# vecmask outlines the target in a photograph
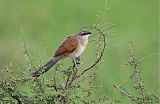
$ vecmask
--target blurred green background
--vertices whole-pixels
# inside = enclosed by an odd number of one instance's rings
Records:
[[[11,62],[16,62],[17,64],[24,65],[25,62],[23,54],[23,43],[22,38],[26,40],[29,44],[31,51],[31,56],[37,55],[37,52],[44,52],[45,60],[42,61],[42,63],[46,62],[52,55],[54,51],[67,34],[74,33],[80,30],[84,26],[88,24],[92,24],[96,22],[100,18],[97,15],[101,16],[101,12],[105,12],[106,22],[114,24],[116,26],[113,30],[118,35],[117,37],[109,38],[109,48],[105,51],[105,55],[103,58],[104,62],[100,65],[97,74],[97,79],[95,82],[98,86],[101,82],[101,87],[103,94],[112,97],[120,97],[120,94],[113,88],[113,84],[117,83],[130,88],[131,81],[126,81],[130,75],[131,71],[128,67],[124,65],[128,60],[129,56],[128,41],[132,40],[134,45],[135,53],[137,54],[138,58],[142,58],[148,56],[140,65],[141,73],[145,82],[146,89],[150,89],[150,92],[157,88],[160,93],[160,81],[159,54],[158,46],[159,46],[158,15],[158,0],[92,0],[28,0],[0,0],[0,68],[4,69],[7,64]],[[90,55],[86,52],[82,60],[89,60],[85,56]]]

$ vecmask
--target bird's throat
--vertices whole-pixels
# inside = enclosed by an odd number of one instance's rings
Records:
[[[78,38],[79,42],[82,46],[86,46],[88,42],[88,39],[89,35],[84,35],[86,36],[79,36]]]

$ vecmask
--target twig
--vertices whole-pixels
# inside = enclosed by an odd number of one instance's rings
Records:
[[[3,85],[5,83],[0,83],[2,88],[5,93],[6,93],[11,97],[17,101],[17,104],[22,104],[22,103],[19,97],[17,96],[19,95],[13,95],[11,92],[14,90],[10,88],[4,88],[7,86]]]
[[[128,65],[129,65],[134,68],[132,75],[129,77],[132,78],[134,86],[135,87],[133,87],[136,92],[137,90],[140,96],[135,96],[135,97],[130,94],[126,91],[127,90],[123,88],[119,85],[116,85],[115,83],[114,87],[116,88],[123,94],[129,98],[137,104],[150,104],[154,102],[158,102],[159,100],[157,96],[153,94],[147,94],[149,93],[145,90],[144,86],[144,83],[141,76],[140,77],[140,72],[138,66],[138,65],[141,61],[145,59],[145,58],[144,58],[140,60],[138,60],[134,53],[134,51],[132,47],[132,43],[131,40],[128,44],[130,52],[130,59],[128,63]],[[147,58],[149,57],[145,57]]]
[[[32,61],[31,57],[27,49],[27,45],[25,40],[23,41],[24,43],[23,42],[24,47],[23,45],[24,49],[24,55],[26,59],[28,65],[29,65],[28,69],[29,75],[31,73],[31,69],[34,68],[35,68]]]
[[[104,53],[106,46],[106,38],[104,33],[102,32],[104,31],[102,31],[98,28],[96,26],[92,25],[93,26],[88,27],[94,29],[100,33],[101,36],[102,34],[103,40],[103,48],[98,59],[95,61],[95,63],[86,69],[80,74],[77,76],[77,78],[81,76],[86,72],[91,69],[99,63]],[[109,29],[110,29],[110,28],[109,27]]]
[[[22,103],[18,96],[16,95],[11,95],[10,93],[10,96],[16,100],[17,100],[17,104],[22,104]]]
[[[71,72],[67,79],[66,86],[65,84],[65,89],[66,89],[70,88],[73,82],[76,78],[76,77],[78,70],[76,66],[77,66],[76,63],[73,62],[73,67],[72,67],[74,71],[72,74]],[[71,80],[68,79],[72,78],[71,79]]]
[[[65,89],[67,89],[69,81],[70,81],[70,76],[71,78],[72,72],[70,70],[67,76],[66,84],[65,85]]]
[[[136,99],[135,98],[135,97],[131,95],[123,89],[122,88],[120,85],[113,84],[115,85],[113,86],[123,94],[125,95],[132,100]]]

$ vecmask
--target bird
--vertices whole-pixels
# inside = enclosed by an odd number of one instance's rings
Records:
[[[43,66],[39,68],[38,69],[38,70],[33,73],[32,76],[33,77],[38,77],[46,72],[52,67],[60,60],[62,60],[68,57],[72,59],[75,62],[74,60],[80,60],[80,57],[85,50],[88,43],[88,38],[90,34],[92,34],[91,32],[87,31],[83,31],[85,30],[78,32],[74,34],[72,34],[66,37],[65,39],[55,52],[53,56],[48,63],[47,63]]]

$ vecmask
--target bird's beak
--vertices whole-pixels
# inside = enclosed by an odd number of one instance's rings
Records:
[[[86,34],[93,34],[91,32],[87,32]]]

